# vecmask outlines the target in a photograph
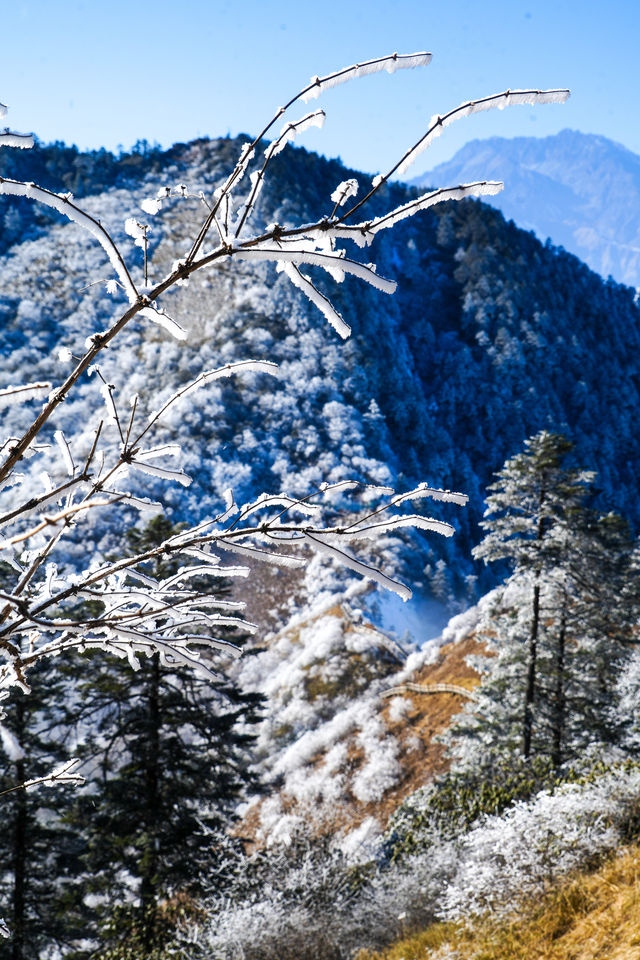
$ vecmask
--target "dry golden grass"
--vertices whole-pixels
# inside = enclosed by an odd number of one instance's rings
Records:
[[[509,917],[498,920],[481,920],[468,927],[458,924],[435,924],[426,930],[400,941],[381,953],[361,952],[357,960],[450,960],[640,960],[640,846],[634,846],[612,858],[592,874],[579,874],[550,892],[541,900],[525,906]]]

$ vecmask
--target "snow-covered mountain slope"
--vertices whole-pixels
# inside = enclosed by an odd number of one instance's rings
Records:
[[[379,557],[391,571],[401,569],[420,588],[445,598],[479,590],[468,577],[484,574],[470,562],[485,487],[507,456],[519,450],[525,437],[544,427],[565,431],[576,443],[576,462],[600,472],[601,502],[639,520],[637,481],[640,462],[636,417],[639,400],[640,313],[629,290],[603,281],[570,255],[543,245],[482,203],[466,202],[439,206],[377,239],[371,254],[381,273],[399,281],[393,298],[347,277],[343,284],[319,283],[354,329],[344,344],[311,304],[268,264],[228,262],[209,275],[201,271],[162,304],[188,331],[187,343],[178,343],[154,323],[132,324],[99,364],[123,411],[134,391],[141,395],[141,410],[166,398],[201,370],[246,357],[277,360],[282,374],[277,382],[260,374],[219,382],[192,394],[167,420],[157,440],[180,442],[184,467],[194,480],[187,490],[137,473],[135,482],[144,495],[162,495],[175,519],[207,515],[219,506],[224,489],[233,487],[239,502],[264,490],[303,493],[322,481],[348,477],[404,488],[420,481],[470,494],[468,508],[444,507],[442,515],[459,528],[453,542],[427,535],[379,546]],[[80,237],[76,225],[31,223],[33,239],[12,244],[0,262],[0,384],[42,379],[57,383],[72,365],[61,347],[78,356],[88,336],[104,328],[118,308],[102,283],[88,285],[110,274],[101,249]],[[171,151],[83,203],[105,223],[142,270],[141,256],[123,230],[125,216],[140,215],[140,202],[166,183],[185,182],[193,192],[212,190],[239,151],[238,141],[200,141]],[[264,222],[310,221],[322,213],[337,182],[354,173],[303,150],[288,150],[275,159],[270,187],[261,194],[258,220]],[[150,271],[156,280],[184,253],[201,219],[198,201],[175,199],[150,224]],[[84,379],[50,424],[73,438],[78,457],[88,448],[94,424],[105,415],[96,377]],[[77,549],[113,549],[113,541],[89,520]],[[3,425],[15,436],[35,408],[35,402],[3,412]],[[410,194],[399,184],[380,200],[386,209]],[[42,490],[37,458],[30,462],[32,489]],[[7,203],[19,217],[25,205]],[[116,444],[117,428],[106,425]]]
[[[318,568],[307,575],[317,588],[308,603],[234,668],[234,675],[244,689],[260,692],[267,698],[256,750],[257,769],[267,792],[245,808],[240,833],[260,844],[288,838],[306,823],[314,830],[348,836],[347,845],[366,844],[385,829],[389,816],[408,795],[449,767],[443,746],[434,738],[443,731],[480,678],[465,660],[482,649],[474,635],[477,607],[453,618],[439,637],[419,649],[403,646],[372,625],[366,614],[366,590],[360,582],[346,591],[318,590],[324,576]]]
[[[565,130],[556,135],[547,137],[492,138],[468,142],[450,161],[439,165],[413,182],[418,186],[444,186],[452,182],[470,182],[480,177],[505,181],[505,191],[487,201],[524,229],[533,230],[543,242],[547,238],[578,256],[602,275],[636,287],[640,287],[640,157],[621,145],[601,136]]]
[[[348,278],[340,284],[318,281],[353,328],[346,344],[298,291],[266,263],[224,263],[215,271],[198,273],[161,304],[189,333],[185,343],[174,341],[161,327],[143,320],[129,326],[98,366],[121,411],[128,411],[131,394],[140,394],[140,417],[205,370],[247,357],[278,361],[279,381],[255,373],[193,392],[164,422],[156,441],[179,443],[184,468],[194,481],[186,489],[139,472],[131,477],[141,495],[162,498],[174,520],[197,519],[216,512],[229,486],[240,503],[262,491],[304,494],[320,483],[349,477],[406,488],[421,480],[470,494],[469,507],[442,506],[442,514],[459,528],[452,542],[425,535],[387,538],[372,546],[377,561],[389,573],[399,572],[427,595],[468,601],[490,583],[471,562],[486,485],[507,457],[520,450],[524,439],[545,427],[566,432],[576,443],[576,464],[599,471],[600,505],[614,507],[638,524],[640,312],[631,290],[603,280],[573,256],[543,244],[485,205],[472,201],[438,207],[378,240],[370,253],[382,274],[398,280],[398,292],[392,298]],[[373,614],[375,602],[359,594],[321,598],[325,568],[312,567],[304,584],[288,573],[250,594],[250,617],[268,625],[274,635],[238,665],[241,684],[267,694],[267,716],[259,739],[260,763],[279,790],[251,814],[254,832],[284,830],[300,806],[375,830],[398,800],[423,782],[425,755],[433,772],[443,760],[433,738],[460,707],[454,691],[414,700],[409,690],[385,699],[385,690],[408,683],[443,682],[463,687],[474,680],[464,664],[464,639],[447,668],[437,644],[429,644],[404,663]],[[31,237],[11,244],[0,261],[0,386],[38,379],[59,383],[89,336],[105,328],[119,307],[105,287],[109,269],[100,247],[86,244],[74,225],[30,222]],[[240,143],[226,140],[186,144],[83,202],[113,233],[142,276],[142,258],[123,229],[126,216],[140,215],[140,203],[167,183],[186,182],[192,192],[211,191],[233,162]],[[315,220],[338,182],[355,173],[301,150],[291,150],[274,160],[272,186],[262,194],[258,214],[261,223]],[[178,199],[166,203],[150,225],[150,271],[157,280],[185,253],[201,219],[198,201]],[[83,380],[54,417],[45,440],[62,428],[80,462],[105,411],[96,374]],[[106,555],[136,518],[124,512],[107,527],[95,513],[79,528],[72,550]],[[17,435],[37,406],[35,401],[3,411],[4,432]],[[37,456],[26,464],[31,492],[43,491]],[[395,184],[380,203],[397,204],[413,193]],[[104,429],[118,443],[117,426],[107,422]],[[275,605],[280,609],[270,619],[261,615]],[[24,204],[9,206],[20,219]]]

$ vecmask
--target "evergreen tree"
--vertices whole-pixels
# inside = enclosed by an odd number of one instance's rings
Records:
[[[611,725],[616,731],[623,749],[637,760],[640,755],[640,646],[638,642],[637,627],[630,639],[627,658],[616,685],[615,698],[611,710]],[[632,623],[637,624],[640,620],[640,543],[637,543],[631,554],[629,565],[629,575],[620,596],[619,606],[626,610]]]
[[[62,825],[61,820],[73,799],[67,785],[43,784],[25,788],[26,782],[48,776],[60,764],[68,759],[65,731],[61,729],[60,719],[69,687],[65,677],[54,662],[44,661],[37,665],[30,676],[31,688],[29,696],[17,688],[3,704],[4,715],[0,724],[0,801],[2,805],[2,828],[0,832],[0,898],[11,935],[9,939],[0,938],[0,960],[18,960],[40,956],[45,949],[63,945],[71,934],[75,917],[67,912],[65,887],[55,879],[78,863],[79,843],[74,831]]]
[[[478,691],[478,701],[469,705],[457,721],[450,736],[456,753],[477,763],[493,753],[548,757],[556,768],[591,745],[616,738],[610,722],[610,710],[618,668],[626,653],[623,641],[628,639],[633,619],[618,600],[629,574],[629,541],[625,524],[616,515],[598,516],[584,505],[595,475],[563,465],[572,445],[565,438],[544,431],[527,441],[525,452],[507,461],[490,490],[483,526],[488,533],[474,554],[488,561],[507,561],[512,570],[503,587],[491,594],[484,605],[481,628],[493,656],[475,660],[485,677]]]
[[[623,601],[632,577],[630,565],[631,543],[626,523],[614,513],[601,516],[581,506],[571,511],[556,525],[555,536],[558,546],[557,562],[548,589],[547,655],[541,673],[541,725],[546,719],[551,745],[551,759],[557,768],[565,759],[577,756],[593,744],[611,744],[620,740],[620,726],[612,721],[611,708],[619,675],[626,663],[635,619],[633,608]]]
[[[260,696],[241,692],[228,678],[214,686],[182,667],[161,661],[157,652],[132,672],[129,663],[104,655],[95,656],[80,691],[87,734],[81,753],[91,774],[91,789],[79,796],[72,819],[83,832],[87,845],[85,860],[87,873],[77,881],[82,894],[93,907],[93,934],[99,929],[100,957],[157,956],[171,932],[171,921],[181,897],[191,897],[212,886],[212,876],[222,883],[222,866],[230,848],[226,836],[237,804],[256,781],[250,767],[251,726],[259,719]],[[131,546],[140,551],[162,543],[174,530],[168,520],[159,516],[143,531],[133,530],[128,536]],[[150,572],[158,579],[174,573],[174,560],[158,560]]]

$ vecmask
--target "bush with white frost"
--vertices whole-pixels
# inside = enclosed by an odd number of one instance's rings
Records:
[[[458,833],[432,828],[426,848],[396,863],[374,859],[359,865],[325,840],[314,851],[313,842],[297,835],[291,848],[281,843],[261,853],[261,881],[248,896],[238,888],[237,897],[208,903],[211,919],[192,928],[188,937],[194,953],[232,960],[292,960],[301,956],[326,960],[351,957],[359,947],[380,948],[411,929],[419,929],[439,919],[461,920],[484,913],[508,913],[523,899],[544,892],[550,884],[574,870],[589,867],[637,832],[640,815],[640,766],[630,762],[611,765],[605,772],[586,774],[581,781],[560,786],[553,792],[545,790],[530,800],[516,803],[501,815],[485,817]],[[413,808],[418,812],[432,793],[421,792]]]
[[[548,884],[573,870],[595,864],[602,855],[616,848],[626,837],[640,810],[640,766],[622,765],[591,783],[566,785],[552,794],[544,791],[530,801],[518,803],[501,817],[491,817],[473,829],[463,838],[459,851],[459,865],[443,896],[441,915],[452,920],[488,911],[503,912],[510,910],[520,900],[544,891]]]

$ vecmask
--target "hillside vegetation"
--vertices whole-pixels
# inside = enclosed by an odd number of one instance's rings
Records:
[[[542,899],[538,898],[522,905],[517,912],[501,918],[478,919],[469,923],[437,923],[420,932],[401,939],[382,952],[360,951],[357,960],[492,960],[637,960],[640,956],[640,847],[635,845],[618,852],[593,872],[580,872],[550,890]]]
[[[151,414],[147,386],[153,381],[164,413],[157,440],[177,447],[192,485],[166,489],[167,471],[133,473],[132,491],[162,501],[166,512],[147,525],[127,513],[106,524],[91,514],[59,553],[66,577],[79,561],[107,562],[128,544],[140,554],[146,581],[207,577],[200,568],[176,570],[170,539],[217,512],[230,486],[239,505],[264,490],[302,498],[315,488],[349,479],[405,490],[421,482],[470,494],[470,505],[438,501],[435,514],[456,524],[456,536],[443,544],[398,522],[362,548],[363,561],[411,583],[423,605],[418,637],[383,629],[386,599],[366,579],[355,583],[323,555],[294,573],[289,566],[256,576],[254,588],[223,583],[221,623],[246,654],[207,687],[154,654],[131,681],[128,663],[99,654],[91,667],[39,675],[41,695],[6,701],[6,785],[25,780],[23,742],[43,766],[68,750],[78,754],[90,786],[79,794],[11,791],[14,829],[5,831],[5,896],[27,884],[33,951],[75,960],[157,960],[174,950],[190,960],[350,960],[360,948],[382,949],[411,930],[473,942],[458,924],[470,916],[493,916],[479,928],[498,937],[506,913],[637,839],[640,790],[640,658],[635,641],[640,608],[638,528],[640,308],[634,291],[598,277],[571,255],[535,239],[480,202],[461,202],[413,219],[372,249],[381,274],[400,281],[397,296],[319,280],[354,330],[344,347],[309,302],[266,262],[255,261],[183,277],[165,304],[189,336],[179,345],[160,327],[132,321],[123,331],[119,350],[102,353],[98,375],[118,397],[140,396],[141,415]],[[87,338],[113,321],[119,290],[99,282],[102,252],[75,244],[75,226],[30,218],[18,202],[5,213],[4,227],[19,225],[2,256],[0,382],[60,380]],[[189,194],[218,186],[240,144],[220,139],[102,160],[94,194],[77,151],[71,163],[88,210],[108,226],[142,275],[141,258],[121,226],[127,212],[178,179],[190,188],[168,197],[148,228],[152,281],[171,269],[197,217]],[[318,219],[336,183],[353,172],[301,150],[279,154],[257,210],[258,225]],[[55,425],[86,442],[100,407],[93,381],[85,376],[59,410]],[[245,356],[277,360],[280,379],[217,380],[202,390],[184,390],[201,368],[215,370]],[[65,597],[75,618],[100,620],[105,597],[98,591]],[[337,498],[326,506],[327,517],[341,516],[337,537],[361,522],[360,508]],[[28,400],[4,411],[6,430],[19,436],[38,402]],[[34,153],[33,163],[54,178],[66,155],[57,145]],[[46,483],[35,462],[25,463],[24,495],[37,498]],[[461,612],[442,632],[427,617],[433,603]],[[103,430],[107,459],[120,445],[118,418],[110,415]],[[257,633],[231,614],[248,592]],[[401,203],[413,194],[396,183],[379,202]],[[24,840],[28,818],[36,831],[30,848]],[[152,612],[164,630],[167,607]],[[41,437],[56,443],[52,422]],[[182,408],[166,403],[184,391]]]
[[[189,381],[197,365],[214,366],[248,356],[273,358],[280,364],[282,382],[266,385],[256,399],[251,384],[216,385],[184,404],[179,420],[168,424],[167,440],[179,437],[194,484],[172,501],[173,520],[196,519],[217,509],[229,484],[240,502],[263,490],[300,494],[321,481],[349,477],[405,488],[419,481],[469,494],[470,506],[445,514],[459,528],[455,539],[443,545],[421,535],[402,556],[406,576],[426,592],[475,599],[497,579],[470,558],[478,539],[484,492],[494,472],[537,430],[557,430],[575,441],[575,462],[598,473],[599,507],[613,507],[638,524],[637,476],[640,469],[640,446],[635,415],[640,403],[640,386],[634,358],[640,353],[640,313],[633,290],[604,281],[567,252],[544,245],[483,203],[464,201],[439,206],[378,239],[371,251],[381,273],[399,281],[394,298],[347,280],[340,284],[318,281],[353,327],[353,336],[344,346],[309,302],[266,263],[196,275],[167,300],[167,308],[189,332],[186,345],[175,345],[163,331],[139,326],[127,330],[117,364],[104,357],[101,371],[118,393],[144,392],[149,379],[161,379],[167,396]],[[63,371],[57,354],[61,345],[76,353],[88,335],[109,323],[115,303],[102,285],[86,286],[100,272],[101,253],[75,244],[75,226],[34,219],[33,204],[8,198],[5,216],[5,242],[13,241],[2,259],[0,377],[3,383],[25,378],[56,381]],[[194,193],[220,183],[240,145],[225,139],[178,145],[169,152],[142,151],[116,160],[72,153],[72,184],[59,175],[69,155],[62,146],[35,149],[26,160],[55,189],[79,186],[81,192],[104,191],[85,200],[128,252],[132,245],[122,226],[132,207],[168,183],[185,182]],[[312,220],[322,213],[335,184],[349,175],[368,183],[366,177],[298,148],[274,159],[271,185],[259,197],[258,223]],[[152,221],[149,236],[154,275],[160,276],[182,252],[178,240],[197,214],[187,204],[172,199]],[[65,406],[62,428],[86,421],[94,389],[87,382]],[[395,183],[381,202],[385,207],[413,196],[411,189]],[[7,413],[7,428],[18,434],[19,414]]]

